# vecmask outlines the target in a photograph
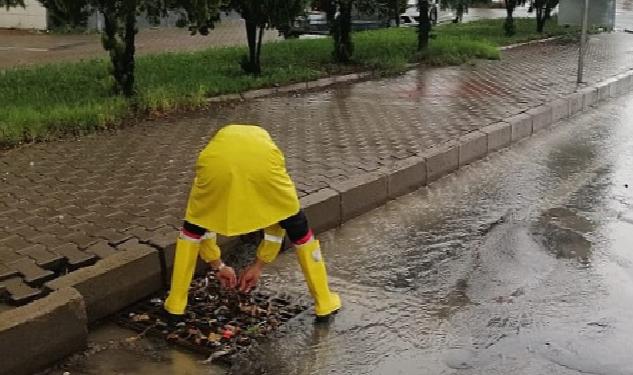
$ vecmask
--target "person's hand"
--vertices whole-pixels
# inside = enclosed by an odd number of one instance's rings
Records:
[[[218,271],[216,271],[216,276],[219,281],[222,288],[225,289],[234,289],[237,285],[237,277],[235,272],[233,268],[228,266],[222,265]]]
[[[239,291],[243,293],[247,293],[251,291],[257,284],[259,279],[260,279],[264,263],[259,260],[258,259],[255,263],[246,268],[240,278],[239,287]]]

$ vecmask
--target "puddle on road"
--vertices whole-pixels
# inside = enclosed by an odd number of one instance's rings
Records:
[[[72,375],[126,375],[130,374],[165,375],[218,375],[226,373],[226,368],[214,365],[203,364],[205,357],[180,350],[169,346],[163,341],[137,336],[134,332],[121,328],[113,323],[109,323],[92,329],[89,338],[89,347],[85,352],[71,356],[61,364],[40,374],[41,375],[61,375],[65,373]]]
[[[595,230],[595,226],[588,220],[570,209],[561,207],[557,207],[548,210],[543,213],[532,227],[532,235],[536,237],[543,245],[547,250],[558,258],[570,259],[574,259],[578,261],[580,265],[587,266],[591,263],[592,249],[592,243],[584,236]]]

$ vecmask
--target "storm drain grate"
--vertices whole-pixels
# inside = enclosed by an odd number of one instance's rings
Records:
[[[164,294],[142,301],[124,310],[116,316],[116,320],[120,325],[148,336],[163,338],[168,342],[208,356],[212,360],[217,360],[228,363],[240,352],[246,349],[255,341],[264,337],[277,330],[285,323],[307,309],[307,307],[299,304],[293,304],[289,296],[271,296],[261,292],[256,292],[246,295],[221,289],[213,274],[193,280],[189,293],[189,306],[182,323],[174,327],[167,324],[162,306]]]

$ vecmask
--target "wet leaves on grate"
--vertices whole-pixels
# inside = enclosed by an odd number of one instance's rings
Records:
[[[181,324],[169,326],[162,306],[164,300],[162,295],[143,301],[121,312],[117,317],[119,324],[145,335],[163,338],[168,342],[184,347],[208,356],[210,360],[220,360],[229,364],[235,355],[249,347],[253,342],[266,336],[297,315],[306,310],[306,306],[292,303],[289,297],[281,296],[270,296],[257,291],[247,295],[221,289],[214,275],[211,273],[193,281],[189,293],[189,306]]]

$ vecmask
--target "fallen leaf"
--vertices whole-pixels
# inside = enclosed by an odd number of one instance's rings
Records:
[[[132,317],[132,321],[137,322],[150,320],[150,318],[148,314],[138,314],[140,315],[135,315]]]
[[[211,332],[213,333],[209,333],[208,337],[208,341],[211,342],[217,342],[221,340],[222,339],[222,335],[215,333]]]

